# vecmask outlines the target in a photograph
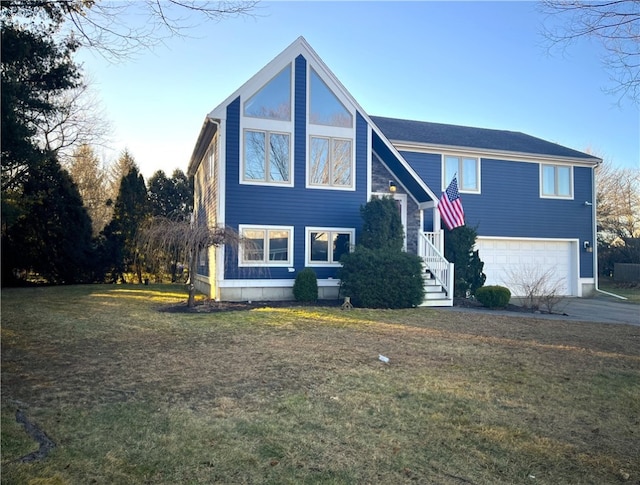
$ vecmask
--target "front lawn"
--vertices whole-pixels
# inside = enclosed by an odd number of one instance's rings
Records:
[[[95,286],[7,289],[2,291],[2,484],[27,484],[328,483],[551,484],[639,482],[640,478],[640,327],[551,321],[420,308],[390,311],[309,307],[274,308],[194,314],[160,312],[159,308],[186,298],[178,286]],[[24,464],[20,458],[39,448],[15,419],[18,409],[56,444],[46,457]],[[389,358],[388,365],[379,360],[380,354]]]

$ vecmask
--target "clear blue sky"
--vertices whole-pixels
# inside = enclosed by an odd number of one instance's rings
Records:
[[[600,45],[585,39],[549,56],[541,30],[543,19],[531,2],[262,2],[253,17],[230,18],[202,25],[189,31],[189,38],[174,38],[133,60],[112,65],[97,56],[82,52],[80,59],[91,78],[114,128],[113,149],[105,154],[113,161],[125,147],[130,150],[146,178],[160,168],[169,175],[176,167],[185,171],[204,116],[302,34],[368,114],[479,127],[519,131],[583,151],[588,150],[620,167],[640,167],[640,118],[638,107],[627,99],[618,105],[618,98],[603,91],[612,84],[600,61]]]

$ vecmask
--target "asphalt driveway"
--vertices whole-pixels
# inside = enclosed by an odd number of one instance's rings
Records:
[[[627,302],[603,295],[599,295],[592,298],[567,298],[558,304],[554,310],[555,314],[518,312],[495,310],[489,310],[482,308],[450,307],[454,311],[476,312],[481,311],[490,311],[498,314],[523,317],[530,317],[570,321],[581,321],[620,324],[628,324],[640,326],[640,305]]]

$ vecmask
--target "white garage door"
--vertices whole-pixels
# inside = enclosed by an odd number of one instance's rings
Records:
[[[561,295],[577,295],[577,285],[578,281],[576,264],[577,252],[577,242],[554,240],[529,240],[503,239],[479,237],[476,243],[480,258],[484,263],[484,272],[487,277],[485,285],[500,285],[508,287],[514,296],[522,296],[523,292],[519,283],[532,281],[543,278],[547,285],[557,286]]]

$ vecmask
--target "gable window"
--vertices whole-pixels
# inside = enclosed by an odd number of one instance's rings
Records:
[[[244,182],[286,183],[290,183],[290,135],[285,133],[276,133],[267,131],[245,130],[244,135],[244,162],[242,178]]]
[[[480,193],[480,163],[478,158],[471,157],[446,155],[444,158],[444,165],[442,185],[444,191],[455,175],[457,176],[458,188],[460,192]]]
[[[309,179],[309,185],[314,186],[347,187],[351,187],[353,179],[353,165],[352,144],[351,140],[326,137],[310,136]]]
[[[352,246],[355,242],[355,229],[333,228],[307,228],[306,233],[306,266],[325,266],[325,265],[338,266],[342,255],[350,252]]]
[[[250,117],[286,121],[291,121],[291,65],[288,65],[264,86],[244,103],[244,115]]]
[[[541,197],[564,198],[572,198],[573,194],[572,167],[567,165],[559,165],[541,164],[540,174],[541,182]]]
[[[291,266],[293,259],[292,253],[293,251],[293,227],[269,226],[239,225],[239,233],[243,240],[240,246],[239,257],[239,266]]]
[[[310,110],[309,119],[310,123],[315,124],[347,128],[353,127],[353,116],[313,69],[311,69],[310,78]]]

